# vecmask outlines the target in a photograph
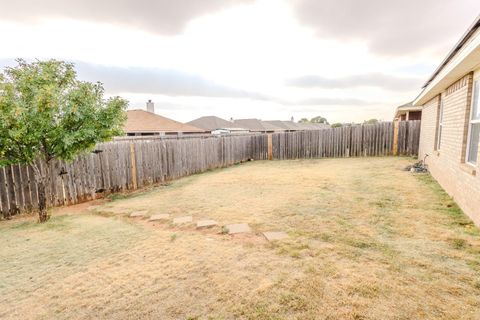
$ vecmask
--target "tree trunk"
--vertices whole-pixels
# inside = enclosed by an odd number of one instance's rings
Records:
[[[35,162],[32,166],[33,166],[37,182],[38,198],[38,212],[39,222],[42,223],[48,221],[49,217],[47,209],[46,185],[48,173],[48,164],[44,164],[39,167]]]
[[[40,179],[37,184],[38,190],[38,199],[39,203],[38,210],[39,222],[41,223],[46,222],[49,218],[46,205],[46,191],[45,180],[47,179]]]

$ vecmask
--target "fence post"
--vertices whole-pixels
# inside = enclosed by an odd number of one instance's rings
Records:
[[[137,188],[137,175],[136,162],[135,151],[135,147],[133,142],[131,142],[130,145],[130,151],[131,165],[131,169],[132,181],[133,189],[136,190]]]
[[[268,160],[273,160],[273,149],[272,134],[269,134],[267,135],[268,139],[267,137],[268,145]]]
[[[394,121],[393,123],[394,127],[393,140],[393,155],[396,156],[398,155],[398,144],[399,126],[399,121]]]
[[[176,178],[190,174],[242,162],[247,158],[258,160],[288,159],[322,157],[341,157],[370,156],[384,154],[392,155],[417,154],[420,128],[420,121],[409,121],[384,124],[330,129],[310,132],[288,132],[275,134],[275,154],[273,154],[273,134],[236,135],[219,137],[195,136],[169,139],[153,137],[144,137],[139,140],[154,139],[160,142],[150,143],[132,139],[107,145],[99,145],[105,152],[80,158],[70,165],[60,162],[52,164],[52,172],[48,178],[47,189],[48,207],[96,198],[96,190],[116,191],[124,187],[135,190],[147,184]],[[38,204],[34,175],[31,166],[28,172],[24,172],[17,166],[0,167],[0,215],[7,216],[23,211],[31,205],[35,208]],[[65,166],[71,172],[65,176],[58,177],[58,165]],[[136,161],[138,151],[138,168]]]

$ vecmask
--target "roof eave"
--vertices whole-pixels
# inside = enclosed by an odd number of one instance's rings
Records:
[[[480,15],[478,15],[476,19],[462,36],[458,42],[457,42],[453,48],[447,55],[440,65],[435,70],[432,75],[422,87],[422,88],[426,88],[435,78],[450,61],[457,53],[463,46],[477,29],[479,28],[480,24]]]
[[[469,33],[469,38],[462,42],[463,47],[456,50],[454,56],[449,58],[448,62],[442,66],[442,67],[427,84],[416,98],[413,103],[414,106],[420,106],[434,98],[450,85],[467,74],[480,66],[480,33],[476,34],[472,41],[466,43],[480,26],[478,23],[474,32]]]

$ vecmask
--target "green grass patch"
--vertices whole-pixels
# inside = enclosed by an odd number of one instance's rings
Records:
[[[307,250],[309,249],[309,248],[308,244],[297,242],[292,243],[290,242],[274,242],[276,243],[272,243],[272,246],[277,248],[277,250],[278,254],[283,255],[287,255],[293,258],[294,258],[298,259],[302,257],[302,253]]]
[[[453,246],[452,247],[458,250],[462,250],[466,248],[467,247],[467,243],[466,240],[462,239],[455,238],[453,239],[449,239],[449,243]]]
[[[438,202],[434,204],[437,211],[447,215],[451,218],[451,225],[462,229],[462,231],[470,235],[480,236],[480,229],[475,226],[473,222],[461,209],[456,203],[443,189],[433,177],[430,174],[427,173],[423,174],[415,174],[418,180],[422,182],[434,191],[438,196]]]
[[[300,311],[306,310],[308,308],[308,304],[305,298],[297,294],[293,293],[289,293],[281,295],[280,300],[281,305],[289,310]]]
[[[5,232],[9,232],[8,228],[9,229],[14,230],[34,231],[38,231],[55,230],[63,232],[69,231],[70,227],[71,227],[69,221],[69,216],[60,216],[56,217],[51,217],[47,222],[43,223],[39,223],[35,220],[31,220],[19,222],[12,225],[10,225],[6,228]]]

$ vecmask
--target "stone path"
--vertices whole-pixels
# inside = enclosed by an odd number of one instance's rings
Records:
[[[147,215],[148,211],[144,210],[142,211],[136,211],[131,213],[130,216],[130,217],[134,218],[135,217],[145,217]]]
[[[228,231],[228,234],[248,233],[252,232],[251,231],[251,229],[248,224],[244,223],[240,223],[238,224],[230,224],[225,226],[225,227]]]
[[[173,224],[183,224],[188,223],[193,221],[193,220],[192,216],[181,216],[183,217],[178,217],[173,219]]]
[[[251,233],[252,231],[250,227],[247,223],[236,223],[234,224],[229,224],[224,226],[228,232],[230,234]],[[288,238],[288,234],[283,231],[269,231],[261,233],[269,242],[283,239]],[[206,219],[197,221],[196,226],[197,229],[202,229],[211,228],[219,225],[216,220]],[[181,216],[173,219],[173,224],[176,225],[191,223],[193,222],[193,216]],[[170,220],[170,214],[156,214],[149,217],[149,221],[165,221]],[[131,212],[130,217],[146,217],[148,213],[147,209],[140,211]],[[111,208],[111,211],[123,212],[127,209],[121,208]]]
[[[197,229],[206,228],[210,228],[218,225],[218,223],[216,221],[212,220],[201,220],[197,222]]]
[[[116,207],[111,207],[109,208],[105,208],[105,211],[108,212],[116,214],[126,214],[130,212],[131,212],[131,210],[126,208]]]
[[[284,239],[288,237],[288,235],[286,232],[280,231],[271,231],[269,232],[264,232],[263,234],[265,238],[269,241],[272,241]]]
[[[154,221],[169,220],[170,216],[169,214],[158,214],[150,216],[149,221]]]

